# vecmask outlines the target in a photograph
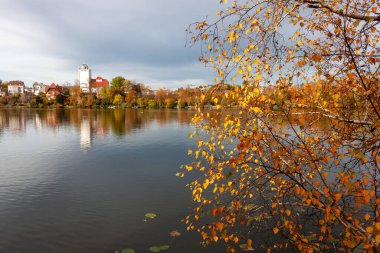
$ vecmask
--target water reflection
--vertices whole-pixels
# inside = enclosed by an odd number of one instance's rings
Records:
[[[164,110],[160,111],[128,110],[60,110],[10,109],[0,109],[0,235],[0,252],[24,252],[39,253],[44,252],[65,253],[69,252],[92,253],[108,253],[128,247],[134,248],[138,252],[148,252],[149,246],[170,244],[169,231],[179,230],[182,235],[173,242],[168,253],[175,252],[191,253],[196,252],[225,252],[210,248],[204,249],[199,245],[200,237],[199,233],[187,233],[185,227],[181,220],[188,215],[193,205],[190,192],[185,186],[189,179],[182,179],[175,176],[181,165],[191,161],[186,151],[196,144],[186,136],[195,129],[191,122],[193,111]],[[159,217],[149,222],[144,222],[144,215],[149,212],[155,212]]]
[[[111,134],[120,138],[131,133],[142,130],[153,124],[158,124],[161,126],[175,122],[181,125],[187,125],[191,124],[191,119],[193,115],[193,111],[183,110],[134,110],[130,109],[124,110],[81,110],[77,109],[63,110],[59,109],[55,110],[15,109],[0,109],[0,137],[6,132],[19,135],[25,134],[28,128],[32,128],[41,131],[56,131],[63,127],[74,127],[80,136],[80,146],[82,150],[88,150],[92,147],[94,137],[99,138],[103,138]]]

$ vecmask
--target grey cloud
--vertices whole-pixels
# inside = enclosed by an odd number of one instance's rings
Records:
[[[129,75],[144,79],[148,82],[181,82],[181,80],[197,80],[210,81],[212,76],[211,71],[206,71],[201,63],[197,63],[199,48],[185,48],[185,29],[191,22],[202,19],[207,15],[214,15],[219,7],[219,0],[194,0],[190,1],[170,0],[71,0],[62,1],[56,0],[5,0],[0,11],[0,35],[6,36],[12,40],[5,44],[0,41],[0,54],[10,58],[18,58],[24,62],[22,64],[15,60],[0,59],[0,79],[11,75],[13,80],[24,78],[30,80],[39,78],[42,82],[51,79],[53,74],[62,81],[71,81],[76,78],[76,70],[82,62],[86,62],[100,72],[106,72],[109,78],[117,74],[125,75],[117,71],[125,70]],[[29,71],[20,71],[20,78],[10,69],[17,69],[21,66]],[[1,25],[6,20],[12,20],[5,27]],[[14,19],[14,13],[18,13],[18,19]]]

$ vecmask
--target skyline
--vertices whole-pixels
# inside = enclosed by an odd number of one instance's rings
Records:
[[[78,69],[84,63],[88,64],[92,70],[93,76],[101,76],[110,80],[114,77],[119,75],[131,80],[143,83],[153,88],[159,88],[163,87],[172,89],[192,84],[202,85],[212,83],[214,78],[214,73],[197,60],[201,50],[199,46],[185,47],[186,41],[186,35],[185,30],[190,23],[204,19],[208,15],[214,15],[220,6],[218,1],[204,1],[200,0],[181,2],[170,0],[159,0],[155,1],[143,0],[115,0],[106,2],[98,0],[89,2],[85,1],[69,0],[64,2],[47,0],[37,0],[32,2],[25,0],[4,0],[0,14],[0,64],[0,81],[23,80],[28,87],[34,82],[55,83],[63,83],[68,82],[73,84],[78,77]]]

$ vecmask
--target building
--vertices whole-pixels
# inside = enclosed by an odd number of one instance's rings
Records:
[[[63,93],[63,91],[62,87],[59,86],[53,83],[51,85],[46,87],[46,98],[49,100],[55,100],[57,95]]]
[[[8,95],[12,95],[23,94],[25,91],[25,86],[24,82],[20,81],[10,81],[8,84]]]
[[[108,80],[101,77],[97,77],[96,79],[91,79],[91,92],[96,94],[99,95],[100,90],[104,88],[109,87],[109,82]]]
[[[35,82],[33,85],[33,94],[35,95],[39,95],[41,93],[45,93],[46,89],[46,85],[42,83]]]
[[[90,92],[91,78],[91,71],[88,66],[87,64],[84,64],[80,67],[79,72],[79,82],[81,90],[84,93],[88,93]]]

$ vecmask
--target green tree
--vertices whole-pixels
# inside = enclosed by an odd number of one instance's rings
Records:
[[[156,100],[152,99],[149,99],[148,103],[148,107],[153,109],[157,109],[159,108],[159,104]]]
[[[111,82],[111,86],[115,88],[120,88],[124,86],[124,84],[125,78],[121,76],[117,76],[113,78]]]
[[[58,104],[59,104],[63,105],[65,100],[65,98],[62,94],[58,94],[56,97],[56,101],[54,101]]]
[[[111,91],[109,87],[104,87],[106,88],[101,89],[99,93],[99,97],[101,100],[101,104],[104,105],[109,105],[113,103],[113,99]]]

